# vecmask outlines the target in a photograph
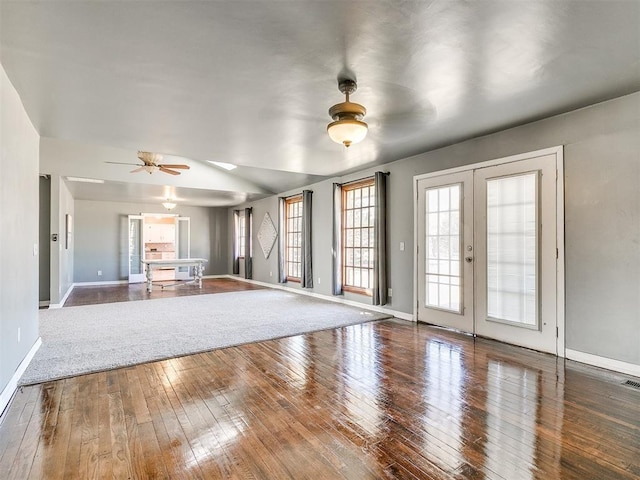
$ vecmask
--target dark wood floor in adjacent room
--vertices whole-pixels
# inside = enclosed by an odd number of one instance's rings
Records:
[[[0,477],[10,479],[114,478],[119,479],[288,479],[364,479],[387,478],[434,479],[636,479],[640,477],[640,392],[622,385],[623,376],[531,351],[393,319],[224,349],[21,388],[0,426]]]
[[[222,278],[203,278],[201,290],[192,284],[183,282],[175,285],[176,281],[155,282],[151,293],[146,292],[146,283],[109,285],[82,286],[74,287],[64,304],[65,307],[83,305],[118,302],[134,301],[160,298],[229,292],[235,291],[261,289],[265,287],[230,278],[220,277]],[[168,285],[175,284],[165,288],[161,288],[161,284]]]

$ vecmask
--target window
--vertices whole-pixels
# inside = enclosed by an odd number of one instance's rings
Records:
[[[285,226],[286,230],[285,245],[285,268],[287,280],[296,281],[300,281],[301,273],[302,251],[301,242],[302,244],[302,195],[292,197],[285,199]]]
[[[370,294],[370,290],[373,286],[374,240],[374,209],[375,199],[374,180],[370,179],[352,184],[343,185],[342,212],[343,277],[344,289],[357,292]]]
[[[245,231],[246,233],[245,224],[245,215],[244,211],[241,211],[238,216],[237,240],[236,244],[238,245],[238,258],[244,258],[245,252]]]

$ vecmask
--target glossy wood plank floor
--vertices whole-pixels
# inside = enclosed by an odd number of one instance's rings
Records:
[[[435,479],[636,479],[640,477],[640,392],[621,385],[622,376],[543,354],[425,326],[392,320],[365,324],[247,345],[26,387],[18,392],[0,427],[0,477],[4,479],[89,479],[93,478],[140,479],[186,478],[209,479],[363,479],[386,478]]]
[[[230,278],[204,278],[201,290],[195,286],[184,283],[162,289],[159,284],[163,283],[167,285],[175,283],[175,281],[170,281],[155,283],[151,293],[146,292],[146,283],[132,284],[89,286],[75,287],[65,302],[64,307],[82,305],[143,300],[158,298],[169,298],[173,297],[228,292],[233,291],[262,289],[263,287]]]

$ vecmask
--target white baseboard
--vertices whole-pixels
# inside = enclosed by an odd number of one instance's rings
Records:
[[[385,313],[404,320],[413,321],[413,314],[390,309],[383,306],[369,305],[354,301],[334,296],[330,296],[308,291],[301,289],[288,287],[280,284],[274,284],[240,277],[233,275],[226,275],[226,277],[270,288],[278,289],[290,292],[313,297],[347,305],[362,308],[381,313]]]
[[[233,276],[231,276],[226,274],[217,274],[213,275],[203,275],[202,279],[209,279],[224,278],[228,278]],[[233,278],[237,278],[235,277],[233,277]]]
[[[17,388],[18,382],[42,343],[41,337],[37,337],[39,338],[34,342],[33,346],[19,365],[14,374],[0,395],[0,418],[1,418],[10,402]]]
[[[566,349],[566,358],[572,360],[610,370],[638,377],[640,377],[640,365],[633,364],[621,361],[599,356],[578,351],[569,349]]]
[[[52,304],[51,302],[49,305],[49,309],[51,309],[62,308],[67,299],[71,293],[73,289],[76,284],[74,283],[73,282],[63,297],[60,301],[60,303]]]

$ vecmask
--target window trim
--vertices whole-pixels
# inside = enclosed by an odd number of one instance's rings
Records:
[[[373,285],[367,288],[350,285],[347,282],[346,266],[347,250],[346,236],[347,226],[346,228],[347,196],[348,192],[366,187],[375,187],[375,176],[348,183],[342,185],[341,225],[341,233],[340,231],[342,263],[341,267],[342,281],[342,291],[347,292],[354,293],[373,297]],[[374,272],[373,263],[374,259],[370,257],[370,263],[371,267],[358,267],[361,271],[364,270]],[[375,243],[371,248],[375,256]],[[371,226],[366,229],[372,229],[375,227]]]
[[[287,282],[301,283],[301,276],[297,277],[288,275],[289,268],[288,267],[290,262],[288,254],[290,246],[288,242],[289,234],[288,223],[289,225],[289,206],[295,203],[300,203],[301,213],[300,217],[294,217],[296,218],[300,218],[300,225],[301,229],[299,233],[302,241],[302,210],[303,194],[297,194],[292,196],[284,198],[284,201],[284,257],[284,261],[285,277]],[[302,256],[302,244],[292,247],[291,248],[296,248],[300,250],[300,256]],[[299,263],[301,273],[302,267],[302,259]]]

